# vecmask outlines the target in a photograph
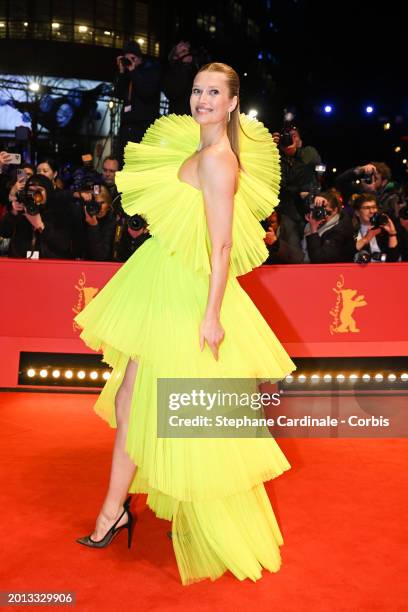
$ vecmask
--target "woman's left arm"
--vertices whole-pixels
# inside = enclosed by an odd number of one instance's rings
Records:
[[[222,302],[227,281],[232,243],[232,231],[234,198],[238,167],[238,163],[233,153],[214,151],[210,149],[203,152],[199,164],[198,172],[203,193],[207,223],[211,244],[211,271],[207,304],[205,313],[200,326],[200,349],[203,350],[206,341],[215,358],[218,361],[218,348],[224,337],[224,331],[220,323],[220,315]]]

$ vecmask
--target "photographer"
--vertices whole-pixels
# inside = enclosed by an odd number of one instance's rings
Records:
[[[51,181],[43,175],[34,175],[28,179],[23,188],[10,197],[11,209],[4,217],[0,227],[0,235],[10,238],[9,257],[26,258],[24,257],[39,258],[73,259],[76,255],[77,237],[80,229],[72,202],[68,199],[63,207],[56,194]]]
[[[291,264],[302,263],[304,257],[301,245],[301,236],[296,225],[293,220],[280,212],[280,206],[278,206],[266,220],[261,223],[266,232],[264,240],[269,252],[269,256],[263,265],[278,264]]]
[[[150,125],[159,115],[160,101],[160,67],[158,61],[142,54],[140,46],[136,41],[128,41],[123,50],[123,54],[117,57],[118,76],[115,87],[115,95],[124,101],[119,134],[119,158],[122,162],[124,148],[128,141],[139,142]]]
[[[294,221],[299,232],[303,235],[304,221],[304,216],[307,211],[306,197],[312,192],[317,192],[320,188],[315,172],[315,168],[321,161],[320,156],[315,148],[310,146],[303,146],[299,131],[296,127],[285,123],[282,133],[274,132],[273,137],[281,152],[281,169],[282,175],[280,197],[280,210]]]
[[[304,235],[302,246],[304,253],[304,263],[336,263],[353,261],[354,250],[353,229],[351,221],[348,216],[342,213],[340,201],[334,191],[329,190],[315,197],[311,211],[305,216],[308,222],[304,230]]]
[[[169,101],[169,114],[174,113],[181,115],[186,114],[190,116],[191,112],[189,100],[195,75],[199,68],[197,57],[193,57],[190,42],[180,41],[170,52],[168,57],[169,61],[169,65],[162,84],[163,91]]]
[[[113,251],[113,261],[123,262],[127,261],[129,258],[145,241],[151,237],[145,219],[139,215],[128,216],[122,211],[121,217],[116,227]]]
[[[388,214],[396,215],[395,204],[398,199],[397,190],[397,186],[392,180],[390,168],[384,162],[371,162],[367,164],[355,167],[347,170],[338,176],[335,182],[336,187],[341,192],[344,199],[349,200],[352,194],[373,193],[376,197],[379,210]]]
[[[103,183],[108,189],[110,193],[112,200],[112,208],[116,218],[119,218],[121,209],[121,198],[118,192],[116,184],[116,173],[119,169],[119,162],[116,158],[109,156],[104,158],[102,166],[102,173]]]
[[[112,209],[112,199],[109,191],[105,185],[96,185],[93,191],[81,191],[80,194],[85,222],[85,244],[84,259],[94,261],[111,261],[114,236],[115,232],[116,219]]]
[[[362,256],[358,254],[363,252],[367,260],[382,261],[381,255],[385,256],[385,260],[389,262],[394,262],[398,261],[400,254],[397,231],[391,218],[384,213],[379,212],[377,199],[374,194],[364,193],[354,200],[353,205],[355,213],[355,241],[356,261],[362,260]]]

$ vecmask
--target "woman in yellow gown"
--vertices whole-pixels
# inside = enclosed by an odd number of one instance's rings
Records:
[[[108,491],[92,534],[78,541],[89,546],[103,546],[112,539],[106,536],[130,525],[131,516],[125,499],[128,493],[147,493],[147,503],[159,518],[172,520],[172,541],[183,585],[207,578],[216,579],[229,569],[238,579],[260,579],[263,567],[275,573],[281,565],[279,546],[284,542],[263,484],[291,467],[274,438],[186,438],[157,436],[157,379],[282,379],[296,367],[236,278],[260,265],[267,257],[261,220],[269,216],[277,201],[280,179],[279,154],[269,132],[257,121],[239,113],[239,78],[235,71],[225,64],[213,63],[201,68],[195,79],[191,96],[192,117],[172,115],[158,119],[147,131],[140,144],[127,144],[124,170],[116,176],[125,212],[146,217],[152,238],[144,243],[75,319],[82,328],[81,337],[92,349],[103,351],[104,361],[111,365],[112,373],[95,405],[95,412],[117,429]]]

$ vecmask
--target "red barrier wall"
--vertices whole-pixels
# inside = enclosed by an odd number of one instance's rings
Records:
[[[292,357],[379,356],[404,356],[408,354],[408,287],[408,263],[372,263],[364,266],[356,264],[264,266],[241,278],[240,282]],[[80,339],[72,319],[76,312],[80,310],[117,270],[120,264],[98,262],[1,259],[0,264],[1,309],[0,328],[0,387],[16,387],[20,351],[71,353],[89,352]]]

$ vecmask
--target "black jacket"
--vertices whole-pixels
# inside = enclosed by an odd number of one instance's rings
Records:
[[[130,72],[126,70],[118,75],[115,87],[115,95],[124,101],[124,107],[122,111],[122,125],[127,125],[136,123],[142,121],[153,121],[159,116],[160,100],[160,66],[157,60],[144,55],[142,64]],[[131,110],[125,113],[125,108],[131,105]]]
[[[331,263],[352,262],[355,254],[355,244],[353,234],[353,227],[350,218],[346,215],[342,214],[338,223],[333,227],[325,232],[321,236],[316,232],[306,236],[307,249],[311,263]]]
[[[90,225],[85,222],[85,259],[93,261],[111,261],[112,259],[113,244],[115,232],[116,220],[115,215],[111,209],[103,218],[98,219],[98,225]]]
[[[26,258],[27,251],[39,251],[40,258],[73,259],[80,256],[80,237],[82,233],[81,222],[70,197],[64,192],[54,192],[41,211],[41,218],[44,224],[44,230],[41,232],[35,229],[24,215],[13,215],[10,211],[5,215],[0,226],[0,236],[11,238],[8,257]]]
[[[276,264],[291,264],[302,263],[304,257],[301,245],[301,240],[296,223],[290,218],[285,215],[281,215],[279,227],[279,232],[277,241],[272,245],[267,245],[269,256],[263,265]],[[268,228],[263,224],[266,231]]]

